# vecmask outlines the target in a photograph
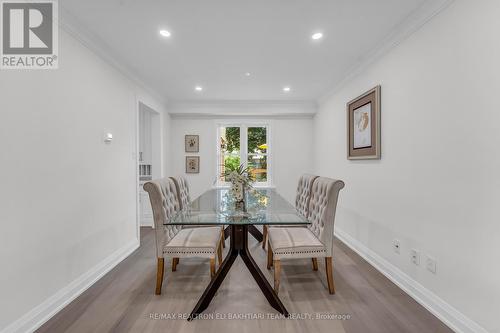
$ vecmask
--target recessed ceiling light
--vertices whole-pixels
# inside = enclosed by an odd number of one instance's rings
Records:
[[[203,87],[199,86],[196,86],[195,89],[195,91],[200,92],[203,90]]]
[[[250,72],[246,72],[244,75],[248,77],[252,75],[251,74]]]
[[[290,92],[291,90],[291,88],[287,86],[285,87],[283,87],[283,91],[286,92]]]
[[[159,31],[160,35],[162,35],[164,37],[170,37],[171,35],[171,33],[167,30],[163,30],[165,29]]]
[[[320,32],[316,32],[318,33],[315,33],[310,37],[314,40],[318,40],[322,38],[323,36],[324,35]]]

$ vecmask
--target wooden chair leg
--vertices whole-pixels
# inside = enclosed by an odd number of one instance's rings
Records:
[[[277,295],[279,293],[280,279],[281,268],[280,264],[280,260],[274,260],[273,264],[274,266],[274,289]]]
[[[318,271],[318,263],[317,258],[312,258],[313,269],[314,271]]]
[[[157,274],[156,289],[155,293],[156,295],[160,295],[161,293],[163,278],[164,272],[164,258],[157,258]]]
[[[328,284],[329,293],[331,294],[335,294],[335,289],[333,277],[333,268],[332,257],[326,257],[325,260],[326,271]]]
[[[215,267],[215,260],[216,262],[215,258],[210,258],[210,275],[212,279],[214,277],[216,272]]]
[[[268,227],[267,225],[263,225],[263,233],[262,248],[265,249],[266,241],[267,241]]]
[[[222,249],[223,245],[221,244],[219,244],[217,251],[218,258],[219,264],[219,268],[222,264],[223,259],[222,256]]]
[[[224,228],[221,228],[221,244],[224,249],[225,247],[225,237]]]
[[[271,268],[273,264],[273,253],[270,245],[268,241],[268,247],[267,264],[267,269],[271,269]]]
[[[175,272],[178,264],[179,262],[179,258],[172,258],[172,272]]]

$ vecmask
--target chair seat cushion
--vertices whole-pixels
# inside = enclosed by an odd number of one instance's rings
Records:
[[[312,232],[307,228],[299,228],[295,227],[289,228],[284,227],[274,228],[269,228],[268,234],[271,247],[275,259],[322,257],[326,255],[326,248]]]
[[[221,231],[220,227],[200,227],[196,228],[188,228],[180,230],[163,249],[164,256],[169,257],[204,257],[213,258],[220,243],[221,235]]]

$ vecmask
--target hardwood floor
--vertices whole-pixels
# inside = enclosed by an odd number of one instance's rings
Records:
[[[333,260],[336,295],[329,295],[323,259],[319,261],[319,271],[314,271],[311,266],[311,259],[283,261],[281,267],[280,298],[290,312],[315,318],[279,319],[268,316],[278,315],[268,303],[239,257],[235,263],[211,304],[205,313],[223,316],[243,314],[248,318],[221,320],[198,319],[190,322],[184,319],[171,319],[178,314],[189,314],[209,281],[209,260],[184,259],[179,262],[176,272],[170,272],[170,263],[166,263],[162,295],[155,296],[156,264],[153,229],[141,228],[141,247],[129,257],[39,329],[38,332],[214,332],[222,333],[227,332],[310,332],[349,333],[432,332],[439,333],[452,331],[435,317],[338,240],[335,240],[335,250]],[[272,285],[273,272],[266,269],[267,254],[251,236],[252,255]],[[340,320],[332,315],[348,315],[349,319]],[[316,314],[323,314],[331,318],[315,319]],[[259,316],[253,319],[248,316]]]

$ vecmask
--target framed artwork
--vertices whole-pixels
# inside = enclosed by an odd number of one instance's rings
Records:
[[[200,161],[200,157],[198,156],[186,156],[186,173],[199,173]]]
[[[199,152],[199,136],[197,135],[185,135],[185,152]]]
[[[381,119],[380,115],[381,111],[381,86],[376,87],[347,103],[347,158],[352,160],[369,159],[381,159]]]

